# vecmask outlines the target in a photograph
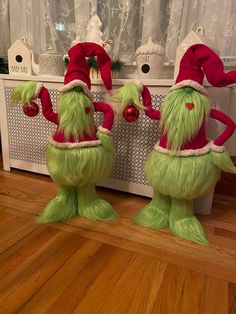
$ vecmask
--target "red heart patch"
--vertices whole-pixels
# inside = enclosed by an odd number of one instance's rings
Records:
[[[194,104],[192,103],[186,103],[186,106],[188,110],[192,110],[194,108]]]

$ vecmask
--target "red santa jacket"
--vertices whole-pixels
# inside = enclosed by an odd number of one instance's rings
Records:
[[[196,155],[205,153],[207,150],[211,149],[217,151],[223,151],[224,149],[223,144],[230,138],[234,132],[236,127],[235,122],[222,112],[216,109],[211,109],[210,113],[210,117],[223,123],[226,125],[226,129],[212,142],[209,142],[206,136],[206,132],[205,119],[198,131],[192,139],[186,143],[181,148],[180,155]],[[145,114],[150,118],[154,120],[160,120],[161,116],[161,112],[151,107],[151,96],[149,91],[147,87],[143,85],[143,89],[141,94],[143,99],[145,99],[145,104],[146,109]],[[169,150],[167,146],[167,135],[162,133],[160,140],[155,146],[156,150],[168,153]]]
[[[111,129],[113,125],[114,118],[114,114],[112,108],[107,104],[103,102],[93,102],[94,108],[96,112],[102,112],[104,115],[104,120],[102,126],[95,128],[94,133],[92,134],[88,134],[84,133],[83,135],[78,138],[74,138],[72,135],[69,139],[66,139],[63,130],[58,128],[49,140],[52,144],[58,147],[66,148],[70,148],[78,146],[80,147],[87,146],[95,146],[100,144],[100,142],[96,136],[97,129],[104,133],[111,134]],[[49,121],[59,126],[59,120],[58,113],[54,112],[53,109],[51,99],[48,90],[44,87],[42,87],[39,93],[38,97],[40,98],[42,106],[42,112],[45,118]]]

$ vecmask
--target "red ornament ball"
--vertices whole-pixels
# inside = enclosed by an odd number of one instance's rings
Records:
[[[32,117],[36,116],[39,112],[39,106],[34,102],[30,102],[32,103],[27,103],[23,105],[23,110],[24,114],[28,116],[28,117]]]
[[[139,110],[132,105],[128,105],[130,106],[127,106],[123,112],[123,116],[126,121],[129,122],[133,122],[137,120],[138,120],[139,116]]]

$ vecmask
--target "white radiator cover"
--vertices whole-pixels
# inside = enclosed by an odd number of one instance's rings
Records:
[[[22,106],[12,106],[11,95],[13,88],[26,80],[36,80],[42,82],[49,90],[55,111],[59,93],[57,89],[63,84],[63,77],[29,76],[23,78],[9,75],[0,75],[1,113],[1,132],[4,170],[10,170],[11,167],[43,174],[48,174],[46,163],[46,150],[48,137],[55,129],[55,125],[47,121],[41,113],[33,119],[23,115]],[[122,117],[116,118],[113,129],[114,140],[116,147],[116,158],[112,173],[106,181],[97,183],[98,185],[146,196],[152,196],[152,190],[146,180],[143,169],[145,160],[159,138],[160,134],[158,127],[158,122],[151,120],[142,114],[137,122],[131,123],[127,123]],[[235,98],[234,89],[229,87],[225,88],[214,88],[206,85],[207,91],[211,98],[213,107],[217,108],[226,113],[232,112],[231,105],[230,100]],[[142,80],[149,87],[152,97],[152,106],[159,109],[161,103],[169,89],[173,84],[174,80]],[[102,101],[105,91],[101,80],[92,80],[92,90],[95,101]],[[215,121],[209,121],[208,126],[208,136],[214,139],[222,130],[225,127]],[[198,201],[201,206],[197,211],[201,211],[204,215],[210,213],[213,193],[212,194]],[[231,155],[236,155],[235,148],[236,139],[234,135],[230,142],[230,147],[226,147]],[[113,87],[114,89],[126,83],[129,80],[113,80]],[[96,118],[98,125],[101,124],[101,116],[97,115]],[[236,116],[236,109],[233,112]],[[198,207],[197,201],[195,207]]]

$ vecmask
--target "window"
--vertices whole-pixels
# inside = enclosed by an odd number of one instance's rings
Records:
[[[97,15],[102,24],[93,30],[102,33],[103,39],[112,40],[112,53],[114,57],[118,57],[128,63],[133,61],[135,50],[150,37],[157,41],[165,48],[167,60],[174,61],[176,48],[188,33],[201,25],[205,30],[205,34],[213,43],[225,60],[235,61],[236,52],[236,39],[235,35],[236,29],[236,1],[232,0],[119,0],[43,0],[39,1],[29,0],[0,0],[0,40],[2,44],[0,48],[0,56],[6,55],[10,43],[21,36],[25,36],[32,45],[35,52],[43,53],[50,47],[59,52],[65,53],[76,38],[81,41],[85,41],[85,33],[91,16]]]

